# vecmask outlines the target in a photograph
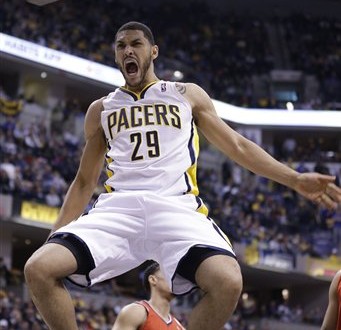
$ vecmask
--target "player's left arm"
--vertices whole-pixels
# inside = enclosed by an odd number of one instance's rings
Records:
[[[112,330],[136,330],[145,322],[147,315],[147,313],[144,306],[140,305],[141,304],[132,303],[122,308],[122,309],[118,315],[114,325],[113,326]]]
[[[189,84],[178,84],[178,90],[185,96],[192,106],[193,116],[196,124],[207,139],[227,156],[238,164],[259,175],[263,176],[287,186],[295,190],[307,198],[329,208],[336,208],[338,203],[341,203],[341,189],[334,184],[335,177],[316,173],[299,173],[275,159],[258,145],[242,136],[223,121],[217,114],[212,101],[205,91],[195,84],[187,83]]]
[[[341,275],[341,271],[337,272],[332,281],[329,290],[329,299],[328,306],[326,311],[321,329],[322,330],[334,330],[336,329],[338,313],[338,301],[337,290],[338,284],[340,280]]]

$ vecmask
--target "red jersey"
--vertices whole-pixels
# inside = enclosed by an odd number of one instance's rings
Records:
[[[338,305],[338,314],[337,325],[336,329],[339,330],[341,330],[341,277],[340,277],[337,289]]]
[[[135,302],[144,306],[147,312],[147,318],[145,322],[139,328],[139,330],[185,330],[185,329],[175,317],[170,314],[169,315],[169,320],[165,321],[153,308],[147,301],[137,301],[139,302]]]

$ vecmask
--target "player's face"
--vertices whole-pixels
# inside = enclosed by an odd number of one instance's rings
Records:
[[[169,287],[169,286],[160,270],[158,270],[154,275],[156,279],[156,287],[157,287],[159,292],[168,297],[172,299],[173,295]]]
[[[157,58],[157,46],[152,46],[141,30],[126,30],[118,33],[116,38],[115,47],[115,60],[126,81],[127,86],[133,88],[143,87],[144,84],[149,82],[148,78],[152,73],[153,68],[151,64],[153,59]]]

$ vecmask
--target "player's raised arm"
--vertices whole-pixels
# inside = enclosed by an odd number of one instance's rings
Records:
[[[75,178],[69,188],[56,223],[54,226],[53,231],[65,225],[80,216],[83,212],[90,199],[97,184],[104,162],[104,156],[106,149],[106,145],[103,131],[101,125],[100,119],[102,108],[102,99],[95,101],[90,105],[85,118],[84,130],[85,138],[85,144],[77,173]]]
[[[204,90],[195,84],[179,84],[179,90],[188,100],[191,104],[193,109],[193,116],[197,125],[207,139],[227,156],[240,165],[257,174],[266,177],[289,187],[295,190],[307,198],[328,208],[336,208],[341,202],[341,189],[334,184],[335,177],[316,173],[299,173],[275,159],[259,146],[253,142],[245,138],[224,122],[216,113],[213,103],[210,98]]]

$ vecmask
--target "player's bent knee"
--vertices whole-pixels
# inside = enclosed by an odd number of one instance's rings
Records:
[[[43,260],[40,260],[34,253],[27,261],[24,267],[24,272],[26,283],[29,285],[33,282],[41,278],[43,279],[46,278],[47,274],[45,274],[46,264],[45,266]]]
[[[24,269],[24,273],[26,281],[29,286],[32,281],[45,282],[51,280],[56,280],[64,278],[69,275],[76,271],[77,267],[77,262],[74,257],[68,249],[59,245],[48,244],[43,246],[34,253],[28,260],[25,265]]]
[[[229,259],[222,259],[220,264],[218,266],[213,264],[208,264],[211,268],[212,272],[207,272],[207,269],[203,268],[199,276],[200,283],[202,284],[201,287],[204,291],[215,297],[219,300],[224,300],[227,296],[227,299],[232,299],[237,302],[241,293],[243,284],[241,271],[239,265],[235,260]],[[211,262],[214,260],[212,258]]]
[[[228,278],[225,282],[225,287],[224,285],[225,290],[229,292],[230,294],[234,296],[238,299],[242,291],[243,283],[241,274],[239,273],[240,274],[236,274]]]
[[[237,297],[241,294],[242,288],[242,279],[241,275],[235,274],[226,274],[226,276],[218,280],[213,287],[212,290],[216,294],[220,296],[227,296],[231,297],[232,296]]]

